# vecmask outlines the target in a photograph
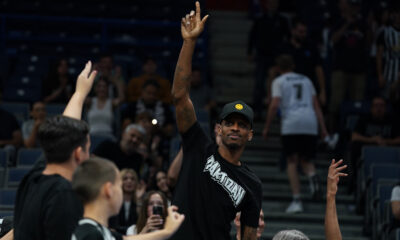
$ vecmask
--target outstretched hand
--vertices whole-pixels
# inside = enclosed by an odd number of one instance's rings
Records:
[[[335,196],[337,192],[338,188],[338,184],[339,180],[340,177],[347,176],[348,174],[340,172],[341,171],[347,168],[347,165],[344,165],[339,167],[343,162],[343,160],[339,160],[337,163],[333,158],[328,172],[327,183],[327,195],[331,195]]]
[[[92,67],[92,65],[91,61],[88,61],[85,66],[85,67],[81,73],[79,75],[77,79],[76,88],[75,93],[77,93],[85,97],[88,95],[91,89],[95,78],[97,74],[97,71],[91,71]]]
[[[178,207],[171,205],[168,209],[168,214],[164,228],[168,233],[168,234],[172,234],[177,231],[177,230],[180,226],[184,220],[185,216],[184,215],[177,212],[178,208]]]
[[[201,19],[201,13],[200,4],[197,0],[196,2],[196,11],[192,11],[183,18],[182,17],[181,26],[181,30],[182,38],[185,40],[194,40],[203,32],[205,23],[210,15],[207,15]]]

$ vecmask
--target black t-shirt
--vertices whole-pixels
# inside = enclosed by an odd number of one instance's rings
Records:
[[[116,164],[119,169],[127,168],[131,168],[134,169],[139,175],[143,161],[142,157],[139,153],[135,152],[133,154],[129,155],[125,154],[121,149],[119,143],[119,142],[108,141],[104,141],[97,147],[96,148],[93,153],[94,154],[100,157],[108,159],[112,161]]]
[[[342,36],[336,43],[334,46],[334,50],[333,65],[335,70],[341,70],[350,73],[364,73],[366,65],[367,55],[367,46],[366,25],[362,18],[360,17],[346,29]],[[346,22],[343,18],[335,28],[333,32],[336,32],[346,24]]]
[[[177,232],[171,239],[200,239],[215,240],[230,239],[230,233],[231,223],[237,212],[241,211],[241,224],[256,228],[258,224],[262,198],[261,180],[243,163],[239,166],[234,165],[225,160],[219,155],[217,147],[207,136],[203,131],[197,122],[182,136],[183,152],[183,161],[180,174],[173,198],[173,204],[179,206],[179,212],[185,214],[185,220]]]
[[[385,139],[389,139],[394,138],[400,136],[400,130],[395,120],[391,120],[394,118],[386,117],[381,120],[374,119],[373,117],[369,115],[370,116],[361,117],[358,121],[354,131],[359,134],[368,137],[379,136]]]
[[[17,192],[14,216],[14,240],[27,240],[31,239],[44,240],[48,239],[67,240],[71,240],[71,235],[83,213],[83,208],[81,203],[72,189],[70,182],[59,175],[42,175],[43,165],[40,161],[24,178],[20,184]]]
[[[13,138],[13,135],[14,131],[20,130],[18,123],[14,115],[0,108],[0,127],[1,125],[0,132],[0,140],[9,140]]]
[[[312,80],[314,86],[319,90],[319,85],[316,79],[316,73],[315,68],[322,65],[322,61],[317,50],[314,46],[309,43],[304,43],[304,45],[299,48],[297,48],[290,43],[285,43],[281,45],[279,52],[281,54],[287,54],[291,55],[294,59],[295,63],[295,72],[302,74],[306,76]]]
[[[121,234],[111,231],[107,228],[103,226],[99,223],[93,220],[88,218],[83,218],[85,219],[80,220],[78,225],[73,233],[71,240],[122,240],[123,238]]]

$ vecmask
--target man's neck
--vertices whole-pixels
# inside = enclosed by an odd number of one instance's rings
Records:
[[[108,227],[108,218],[110,217],[108,213],[109,212],[104,210],[108,208],[107,207],[106,204],[102,204],[104,203],[98,200],[95,200],[94,202],[87,204],[84,207],[84,218],[88,218],[92,219],[96,221],[102,225],[106,227]]]
[[[72,175],[76,168],[76,165],[75,165],[69,161],[65,162],[67,163],[60,163],[62,164],[57,163],[53,163],[47,164],[45,169],[44,169],[42,173],[45,175],[52,175],[57,174],[61,176],[69,181],[72,181]]]
[[[222,158],[223,158],[230,163],[234,165],[240,166],[241,165],[240,158],[244,150],[244,148],[245,147],[233,150],[232,150],[226,147],[226,146],[222,144],[218,147],[218,151]]]

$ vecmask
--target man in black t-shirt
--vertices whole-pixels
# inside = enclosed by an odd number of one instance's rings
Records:
[[[38,136],[40,142],[43,149],[46,160],[46,164],[39,162],[23,179],[18,187],[15,205],[14,218],[14,240],[51,240],[55,239],[62,240],[70,240],[72,233],[83,213],[82,205],[72,190],[71,183],[72,175],[77,166],[83,161],[89,158],[89,152],[90,142],[88,125],[81,120],[82,107],[85,99],[91,88],[96,72],[90,73],[91,68],[91,64],[89,61],[85,68],[79,76],[77,81],[76,90],[65,110],[62,116],[58,116],[48,119],[40,126]]]
[[[351,158],[350,170],[353,174],[349,176],[354,180],[355,180],[357,171],[356,172],[355,166],[357,166],[357,161],[361,155],[362,147],[367,145],[388,146],[400,146],[400,129],[398,123],[394,118],[387,115],[386,110],[386,104],[384,99],[380,97],[376,97],[372,100],[371,111],[369,115],[360,117],[351,136]],[[350,190],[354,185],[355,181],[349,181],[352,184]]]
[[[214,240],[230,239],[230,229],[237,212],[241,212],[242,239],[256,239],[262,196],[261,181],[240,159],[246,143],[252,139],[253,135],[252,125],[253,121],[253,110],[242,101],[236,101],[225,105],[220,116],[222,122],[217,132],[221,137],[221,143],[217,147],[204,132],[197,121],[194,108],[189,96],[191,69],[191,61],[197,38],[203,30],[208,16],[201,19],[200,14],[200,5],[196,1],[196,13],[193,11],[181,20],[181,33],[184,41],[176,67],[172,93],[176,110],[177,127],[182,136],[183,156],[182,165],[172,202],[185,216],[185,220],[180,229],[171,239],[201,239]]]
[[[141,126],[137,124],[130,124],[125,129],[119,142],[107,141],[102,142],[94,151],[93,154],[100,157],[108,159],[112,161],[116,164],[119,169],[128,168],[132,168],[138,173],[140,173],[143,162],[143,157],[138,151],[139,147],[146,135],[145,129]]]

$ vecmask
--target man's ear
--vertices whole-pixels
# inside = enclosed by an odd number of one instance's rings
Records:
[[[222,133],[222,122],[219,124],[217,124],[217,133],[220,134]]]
[[[74,157],[74,159],[78,165],[82,163],[85,159],[83,159],[84,150],[83,149],[81,146],[78,146],[78,147],[74,149],[73,153]]]
[[[253,137],[254,132],[252,131],[254,130],[250,130],[248,137],[248,141],[251,141]]]

